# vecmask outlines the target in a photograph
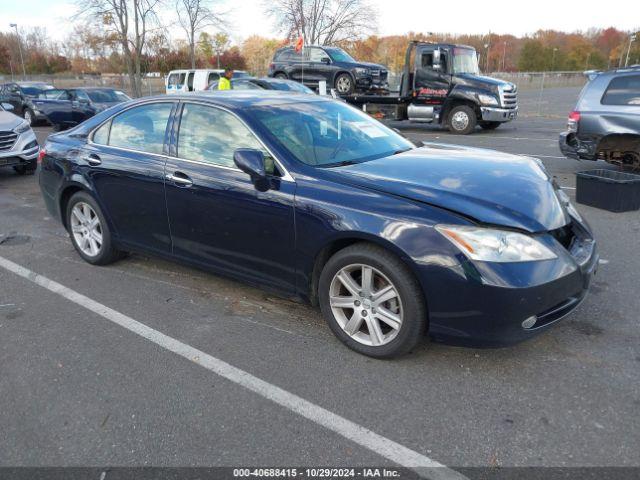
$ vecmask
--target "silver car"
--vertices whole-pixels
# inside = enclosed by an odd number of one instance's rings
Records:
[[[13,106],[3,102],[0,107],[0,167],[13,167],[18,174],[33,174],[37,167],[37,160],[39,147],[36,136],[28,122],[12,113]]]

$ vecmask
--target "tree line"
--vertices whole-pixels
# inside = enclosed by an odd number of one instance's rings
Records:
[[[543,29],[523,37],[493,34],[462,35],[428,32],[409,32],[403,35],[385,36],[374,35],[377,28],[377,11],[365,0],[272,0],[265,5],[265,14],[273,18],[281,36],[277,39],[252,36],[233,46],[227,33],[229,12],[222,11],[217,0],[78,0],[75,26],[63,41],[53,41],[43,28],[20,29],[19,33],[0,33],[0,73],[21,76],[23,67],[26,74],[53,74],[66,72],[74,74],[115,73],[128,75],[134,95],[141,95],[142,77],[150,71],[165,74],[172,69],[192,67],[229,67],[248,70],[257,75],[265,74],[275,51],[304,35],[307,44],[328,44],[341,46],[359,60],[385,64],[391,71],[400,72],[404,59],[404,53],[409,39],[472,45],[478,51],[481,69],[486,72],[505,71],[576,71],[607,68],[640,63],[640,34],[637,41],[629,43],[631,33],[613,27],[569,33]],[[170,38],[168,26],[183,33],[181,38]]]

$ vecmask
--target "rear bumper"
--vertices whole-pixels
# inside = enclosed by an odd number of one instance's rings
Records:
[[[575,132],[568,132],[566,131],[559,134],[559,147],[562,153],[567,157],[579,160],[597,160],[596,146],[595,142],[584,142],[579,139]]]
[[[593,276],[597,269],[599,256],[595,242],[591,237],[576,240],[569,251],[551,238],[548,245],[556,244],[557,259],[540,262],[527,262],[515,264],[483,264],[463,260],[457,270],[450,270],[446,280],[439,274],[437,283],[424,276],[423,280],[429,311],[429,333],[433,340],[451,344],[483,348],[504,347],[527,340],[545,331],[577,308],[586,296]],[[535,323],[523,325],[526,319]]]
[[[480,107],[482,121],[491,122],[508,122],[513,120],[517,118],[518,112],[518,108],[510,109],[501,108],[495,107]]]

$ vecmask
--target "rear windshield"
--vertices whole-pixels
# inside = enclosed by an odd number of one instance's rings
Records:
[[[640,75],[626,75],[612,79],[604,94],[601,103],[605,105],[635,105],[640,106]]]
[[[35,96],[39,95],[39,94],[45,90],[44,88],[35,87],[31,86],[23,86],[22,85],[21,90],[24,95]]]

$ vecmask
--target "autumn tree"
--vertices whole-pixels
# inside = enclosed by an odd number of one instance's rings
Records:
[[[266,75],[269,63],[272,61],[275,51],[285,43],[281,40],[265,38],[255,35],[249,37],[242,43],[241,50],[241,54],[247,60],[246,68],[253,74],[259,76]]]
[[[196,37],[204,28],[213,26],[218,27],[224,26],[223,16],[222,12],[214,9],[212,0],[177,0],[176,5],[176,9],[179,23],[187,35],[189,46],[191,68],[196,68]]]

